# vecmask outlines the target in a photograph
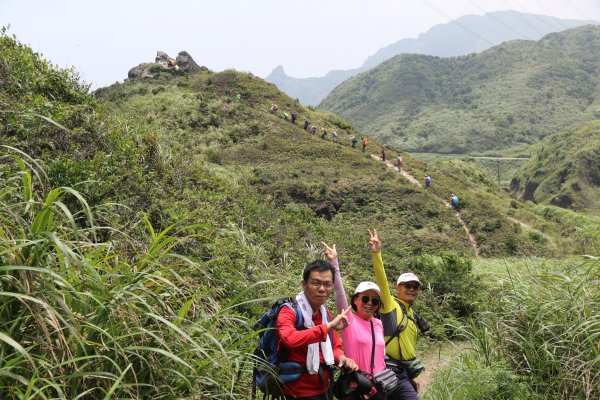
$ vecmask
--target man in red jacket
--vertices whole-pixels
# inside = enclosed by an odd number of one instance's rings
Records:
[[[283,307],[279,313],[276,324],[279,340],[280,350],[288,352],[287,361],[292,361],[306,367],[306,371],[297,380],[284,385],[283,390],[287,400],[297,399],[312,400],[332,400],[330,382],[333,365],[344,366],[352,371],[358,368],[355,362],[344,355],[341,342],[336,331],[344,329],[348,324],[347,314],[351,308],[344,310],[333,319],[330,313],[325,309],[324,304],[333,292],[334,278],[334,270],[330,263],[326,261],[319,260],[311,263],[306,266],[303,273],[302,290],[296,297],[298,312],[302,312],[304,327],[299,330],[295,327],[296,316],[294,310],[289,307]]]

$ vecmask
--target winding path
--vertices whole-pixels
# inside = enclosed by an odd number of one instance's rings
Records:
[[[470,232],[466,223],[461,217],[459,212],[453,210],[456,218],[462,226],[475,253],[476,258],[480,256],[480,252],[474,235]],[[414,177],[408,173],[405,169],[401,169],[400,174],[411,183],[419,187],[422,187],[422,184]],[[438,196],[432,193],[434,197],[444,204],[448,208],[452,209],[451,203]],[[387,160],[386,159],[385,163],[388,167],[394,170],[399,170],[391,161]],[[371,158],[378,161],[381,161],[379,154],[371,154]]]

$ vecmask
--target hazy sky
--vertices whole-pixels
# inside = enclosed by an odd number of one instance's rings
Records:
[[[215,71],[231,68],[264,77],[276,66],[282,65],[288,75],[296,77],[322,76],[331,69],[348,69],[357,67],[379,49],[404,38],[415,37],[432,27],[467,14],[483,14],[490,11],[514,9],[523,12],[573,19],[600,19],[600,0],[294,0],[195,0],[144,0],[0,0],[0,26],[10,26],[9,32],[60,67],[74,66],[85,81],[97,88],[125,79],[130,68],[144,62],[153,62],[157,51],[162,50],[174,58],[180,50],[187,50],[197,63]]]

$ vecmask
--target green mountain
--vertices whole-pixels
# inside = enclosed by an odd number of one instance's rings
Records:
[[[511,41],[479,53],[461,57],[445,58],[417,55],[405,55],[397,56],[373,69],[341,84],[321,103],[320,108],[336,113],[349,120],[362,132],[408,151],[442,153],[467,153],[498,152],[512,148],[514,153],[528,154],[528,146],[575,124],[593,119],[600,104],[595,89],[600,82],[598,66],[600,59],[600,26],[585,26],[558,33],[549,34],[539,41]]]
[[[277,67],[265,78],[293,98],[298,98],[302,104],[318,104],[338,85],[347,79],[360,73],[364,72],[397,55],[405,53],[412,53],[444,57],[459,56],[482,51],[506,41],[519,39],[538,40],[547,34],[587,24],[597,24],[597,21],[587,21],[560,19],[548,16],[523,13],[511,10],[490,12],[483,15],[466,15],[444,24],[437,25],[415,38],[406,38],[380,49],[374,54],[366,59],[362,66],[354,69],[329,71],[324,77],[296,78],[288,76],[281,65]]]
[[[534,153],[530,161],[521,168],[511,182],[511,188],[522,200],[529,200],[539,203],[551,204],[566,208],[598,213],[600,208],[600,121],[594,121],[562,132],[548,140],[544,141]]]

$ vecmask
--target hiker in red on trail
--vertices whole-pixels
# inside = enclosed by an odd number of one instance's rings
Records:
[[[277,104],[272,104],[270,110],[271,113],[276,113],[278,111],[279,107]]]
[[[361,137],[362,145],[362,152],[365,152],[367,144],[368,144],[368,140],[366,136],[362,138]]]
[[[296,316],[294,310],[289,307],[283,307],[279,313],[276,322],[276,329],[279,339],[280,349],[288,352],[287,360],[298,363],[306,371],[301,373],[297,380],[283,384],[283,392],[287,399],[304,399],[325,400],[332,399],[329,395],[331,374],[334,365],[344,366],[352,371],[358,369],[356,363],[344,354],[337,330],[342,330],[348,327],[348,319],[349,307],[332,319],[331,313],[325,308],[325,303],[334,291],[335,270],[328,261],[318,260],[306,265],[303,272],[302,290],[295,298],[298,308],[298,312],[302,313],[304,326],[300,330],[295,326]]]

